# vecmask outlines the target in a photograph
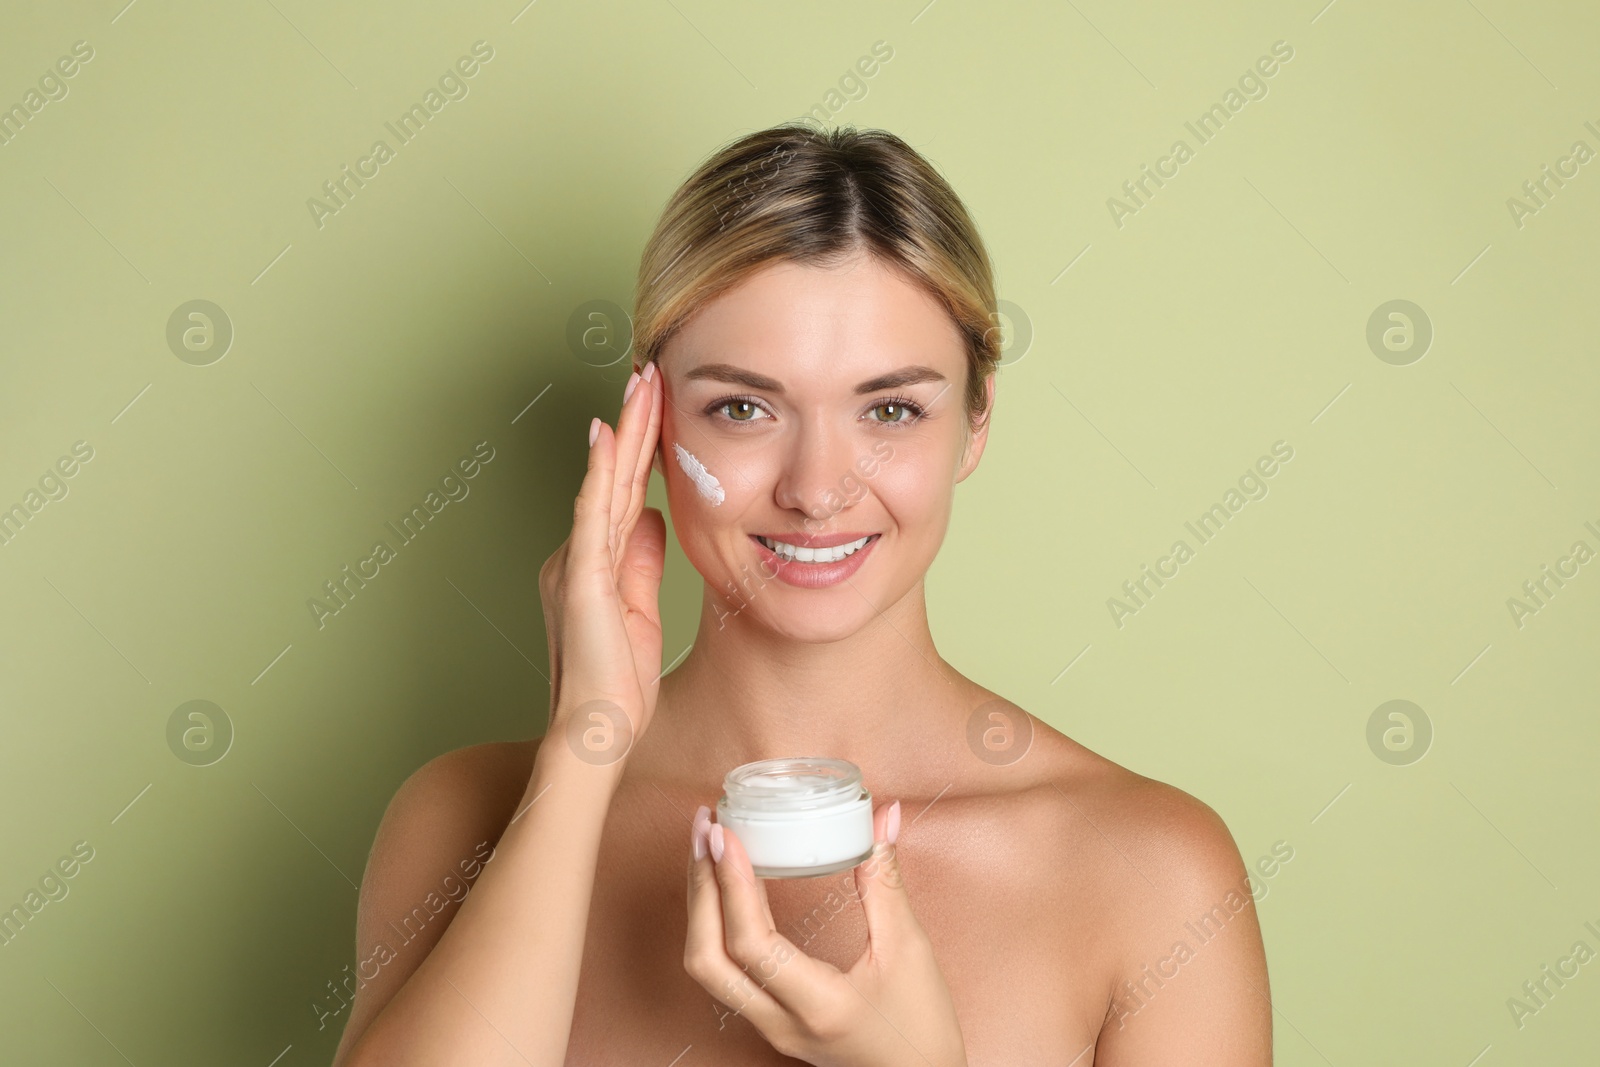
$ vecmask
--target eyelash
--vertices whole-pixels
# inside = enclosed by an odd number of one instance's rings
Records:
[[[917,422],[926,416],[925,410],[911,398],[900,396],[879,398],[868,410],[875,410],[880,407],[891,406],[905,408],[909,413],[909,417],[897,420],[872,420],[886,426],[903,426]],[[705,410],[706,414],[713,415],[733,403],[747,403],[766,410],[759,400],[747,395],[729,395],[717,399],[710,403]],[[748,423],[762,420],[750,419],[736,419],[726,416],[726,421],[733,423]],[[772,417],[769,410],[768,416]]]

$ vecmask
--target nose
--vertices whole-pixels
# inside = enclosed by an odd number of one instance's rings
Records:
[[[850,497],[850,489],[854,482],[855,444],[850,433],[844,428],[807,423],[789,438],[774,492],[775,503],[781,508],[798,512],[813,523],[825,521],[854,502]]]

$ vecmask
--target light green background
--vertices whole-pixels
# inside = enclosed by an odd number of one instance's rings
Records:
[[[322,1064],[332,1056],[337,1026],[319,1032],[310,1005],[353,958],[354,891],[382,808],[405,775],[442,750],[539,731],[548,693],[536,570],[565,535],[591,414],[614,419],[626,365],[596,370],[566,347],[567,318],[590,299],[629,305],[640,247],[671,190],[719,143],[819,105],[878,39],[895,52],[833,120],[890,129],[927,154],[969,204],[1034,341],[1002,371],[990,450],[966,484],[928,589],[936,638],[956,666],[1107,757],[1197,794],[1226,817],[1247,863],[1284,840],[1296,850],[1262,900],[1280,1064],[1555,1064],[1592,1060],[1600,1014],[1600,964],[1590,964],[1519,1030],[1505,1002],[1600,920],[1596,768],[1600,563],[1590,563],[1519,629],[1505,602],[1600,523],[1595,279],[1600,163],[1590,163],[1519,229],[1505,202],[1600,123],[1593,5],[1473,2],[1195,5],[896,3],[799,5],[501,2],[318,5],[307,1],[6,3],[0,38],[0,105],[16,101],[79,39],[96,55],[0,154],[0,506],[10,507],[79,439],[96,455],[0,554],[3,751],[0,906],[11,906],[79,839],[97,855],[0,955],[0,1060],[8,1064]],[[319,631],[305,604],[482,439],[496,457],[397,560]],[[304,204],[480,38],[495,57],[320,230]],[[1295,458],[1124,627],[1105,604],[1279,439]],[[220,704],[237,730],[227,757],[205,769],[180,763],[165,742],[168,715],[193,698]],[[1436,331],[1426,357],[1405,367],[1379,361],[1364,340],[1369,314],[1393,298],[1420,304]],[[1403,697],[1423,707],[1436,734],[1421,762],[1389,766],[1367,747],[1366,722],[1378,704]],[[168,315],[193,298],[220,304],[236,330],[225,359],[197,368],[167,349]],[[1295,55],[1208,145],[1183,129],[1280,39]],[[1182,136],[1196,156],[1120,229],[1105,202]],[[693,638],[699,581],[673,543],[664,595],[669,657]]]

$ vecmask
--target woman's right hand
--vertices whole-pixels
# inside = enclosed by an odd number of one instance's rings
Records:
[[[507,821],[505,799],[494,785],[504,760],[475,745],[436,759],[408,780],[384,814],[360,890],[358,942],[369,946],[394,936],[385,919],[420,899],[475,841],[495,844],[469,895],[418,934],[419,942],[362,984],[335,1061],[355,1067],[443,1064],[556,1065],[566,1060],[600,849],[609,809],[605,790],[616,790],[627,749],[648,724],[655,705],[662,647],[658,603],[666,532],[661,512],[642,506],[666,400],[660,382],[643,378],[624,402],[617,432],[597,424],[569,536],[541,567],[539,584],[550,649],[552,699],[550,732],[563,737],[537,746],[521,809]]]
[[[659,589],[664,566],[665,524],[660,510],[643,506],[665,404],[663,386],[653,361],[631,379],[632,393],[623,403],[616,431],[597,417],[592,423],[587,472],[575,501],[572,533],[541,567],[539,581],[551,663],[550,735],[569,727],[569,716],[590,701],[602,700],[618,706],[630,719],[630,736],[614,738],[624,749],[613,754],[595,750],[591,762],[608,763],[620,758],[647,727],[655,708],[661,670],[662,637],[659,608]],[[571,726],[587,748],[596,749],[592,737],[611,738],[597,718]]]

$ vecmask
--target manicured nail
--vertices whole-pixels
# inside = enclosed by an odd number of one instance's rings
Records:
[[[640,379],[640,375],[635,371],[630,377],[625,388],[624,397],[624,404],[630,398]]]
[[[900,803],[897,799],[890,807],[886,822],[886,839],[891,845],[896,842],[900,826],[900,818],[901,814]]]
[[[723,856],[724,846],[723,829],[720,824],[713,823],[710,828],[709,834],[710,850],[714,861],[719,863]]]
[[[642,375],[643,380],[648,381],[652,380],[654,376],[656,367],[654,361],[650,361],[647,365]]]
[[[692,847],[695,860],[703,859],[706,854],[706,834],[709,828],[709,808],[702,804],[697,810],[692,823]]]
[[[591,422],[589,433],[589,444],[591,448],[597,439],[599,430],[600,420],[598,417],[594,417]]]

